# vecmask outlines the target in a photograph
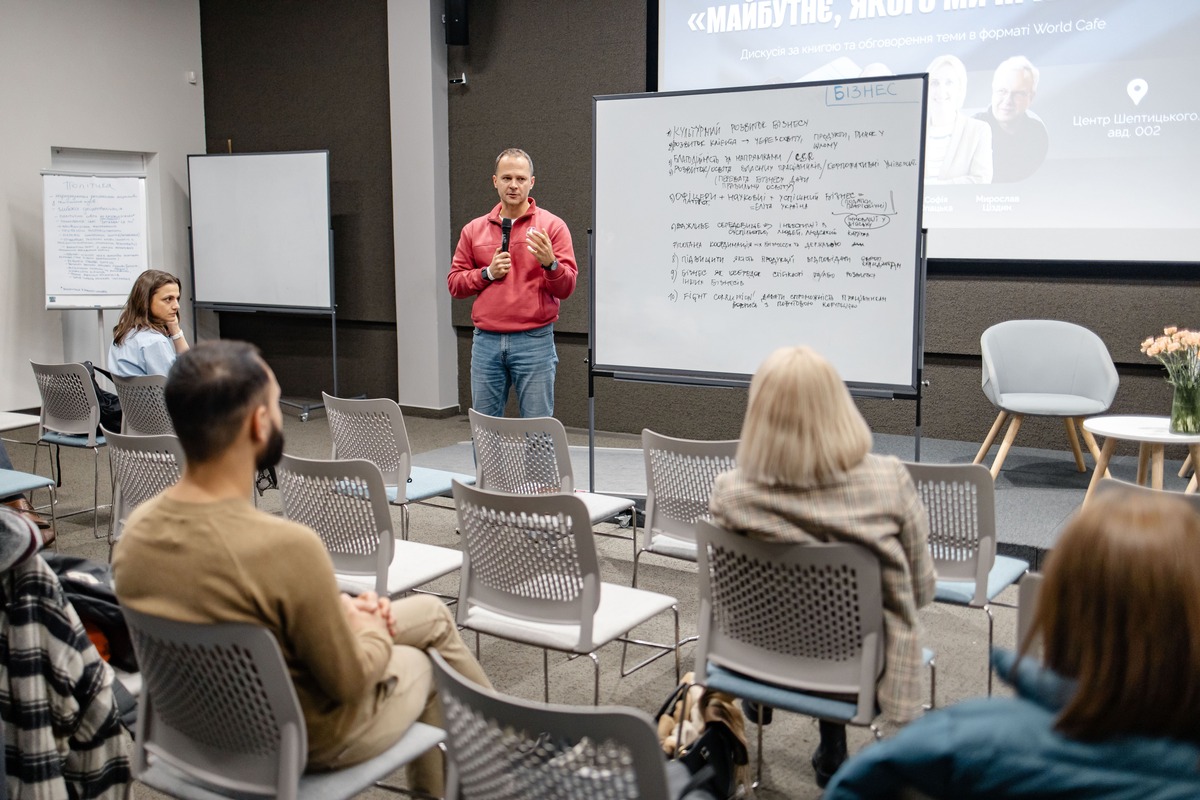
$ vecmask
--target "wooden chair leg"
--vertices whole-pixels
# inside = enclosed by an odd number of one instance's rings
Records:
[[[1082,436],[1084,443],[1093,457],[1094,461],[1098,463],[1100,455],[1100,448],[1093,434],[1082,426],[1082,419],[1080,419],[1082,432]]]
[[[1184,461],[1178,474],[1178,477],[1183,478],[1187,477],[1188,473],[1192,468],[1192,457],[1190,451]]]
[[[975,464],[981,464],[995,439],[1008,415],[1007,411],[1001,410],[995,420],[973,462]]]
[[[1076,429],[1076,419],[1072,417],[1067,417],[1064,421],[1068,437],[1076,463],[1077,469],[1081,473],[1086,471],[1086,468],[1080,446],[1078,435]]]
[[[1013,414],[1004,438],[1002,442],[996,458],[991,469],[993,480],[997,477],[999,472],[1023,420],[1023,415],[1019,414]]]

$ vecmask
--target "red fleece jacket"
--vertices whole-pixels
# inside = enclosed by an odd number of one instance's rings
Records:
[[[578,272],[570,232],[564,221],[539,207],[532,198],[526,213],[514,222],[510,236],[511,271],[501,280],[488,282],[481,269],[489,265],[501,241],[500,203],[488,214],[472,221],[463,228],[448,277],[448,287],[452,297],[459,299],[477,295],[472,308],[472,319],[476,327],[482,330],[501,333],[528,330],[552,323],[558,319],[560,302],[570,296],[576,285]],[[527,247],[526,236],[531,227],[543,231],[550,237],[558,268],[552,272],[544,269]]]

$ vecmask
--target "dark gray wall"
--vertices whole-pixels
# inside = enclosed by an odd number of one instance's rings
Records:
[[[586,232],[591,222],[592,95],[645,91],[646,1],[632,0],[569,4],[553,0],[509,0],[502,4],[472,3],[470,46],[450,49],[450,73],[467,72],[468,86],[450,89],[451,210],[453,231],[497,202],[490,184],[493,158],[503,147],[518,146],[530,151],[536,162],[538,202],[562,216],[572,228],[581,269],[579,289],[564,305],[557,329],[561,363],[557,384],[556,414],[569,426],[587,425],[586,337],[588,302]],[[1191,270],[1188,279],[1126,279],[1135,269],[1105,270],[1110,277],[1066,277],[1053,265],[1016,267],[1006,264],[977,264],[970,275],[948,274],[952,265],[932,264],[927,292],[925,435],[981,441],[996,413],[980,393],[979,335],[989,325],[1006,319],[1040,317],[1070,320],[1094,329],[1107,343],[1122,376],[1114,412],[1167,413],[1171,396],[1160,371],[1138,353],[1137,343],[1166,324],[1195,324],[1200,302],[1200,286]],[[595,384],[598,428],[634,432],[648,426],[672,435],[737,436],[745,402],[745,391],[628,384],[600,378]],[[911,401],[861,400],[860,404],[875,430],[911,434],[915,408]],[[454,321],[460,336],[460,403],[469,405],[469,301],[455,302]],[[1066,447],[1061,420],[1031,420],[1023,427],[1019,444]],[[628,176],[631,202],[637,202],[637,175]],[[652,336],[656,321],[646,320],[646,336]]]
[[[366,0],[334,5],[318,0],[201,0],[207,148],[219,153],[232,137],[235,151],[329,148],[331,161],[342,392],[394,397],[397,385],[386,24],[386,0]],[[560,0],[509,0],[470,4],[471,45],[450,48],[450,74],[468,73],[467,86],[450,88],[451,225],[455,242],[461,225],[490,209],[497,199],[490,182],[494,157],[503,147],[522,146],[536,158],[538,202],[564,218],[574,234],[581,271],[578,292],[563,305],[558,334],[560,357],[556,412],[568,426],[587,424],[588,228],[591,222],[592,95],[645,90],[646,3],[641,0],[610,0],[604,3],[565,3]],[[1016,275],[1011,265],[979,265],[971,275],[952,275],[935,262],[928,286],[925,433],[934,437],[981,440],[995,413],[979,391],[978,335],[990,324],[1015,317],[1050,317],[1074,321],[1096,330],[1108,344],[1123,379],[1114,410],[1135,413],[1165,413],[1171,398],[1159,371],[1137,352],[1137,343],[1166,324],[1195,324],[1200,292],[1193,270],[1187,280],[1123,278],[1137,271],[1108,270],[1107,277],[1051,277],[1053,266]],[[745,391],[631,384],[596,380],[597,425],[603,429],[635,432],[646,426],[681,436],[736,436],[744,408]],[[329,385],[329,325],[321,319],[225,314],[222,334],[252,340],[264,348],[288,394],[314,396]],[[876,431],[911,433],[915,405],[908,401],[871,400],[860,403]],[[459,333],[460,403],[469,406],[469,301],[455,302],[452,316]],[[1019,442],[1063,447],[1059,421],[1030,421]],[[637,202],[637,175],[629,177],[631,202]],[[646,320],[646,336],[652,336],[656,321]]]
[[[391,190],[390,113],[386,0],[363,0],[334,4],[320,0],[200,0],[207,152],[224,152],[230,139],[235,152],[329,149],[330,153],[332,229],[334,233],[335,290],[339,324],[339,392],[396,397],[397,359]],[[221,336],[258,343],[275,370],[286,395],[316,397],[332,387],[331,337],[328,317],[228,314],[221,315]]]

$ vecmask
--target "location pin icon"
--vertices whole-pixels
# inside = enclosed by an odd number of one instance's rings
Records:
[[[1137,78],[1130,81],[1127,86],[1127,93],[1134,103],[1136,107],[1148,92],[1148,83],[1143,79]]]

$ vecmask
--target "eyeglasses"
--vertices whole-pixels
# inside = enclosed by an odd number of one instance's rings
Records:
[[[993,96],[1001,100],[1011,98],[1016,101],[1020,101],[1029,100],[1031,96],[1031,92],[1023,90],[1013,91],[1003,88],[993,89]]]

